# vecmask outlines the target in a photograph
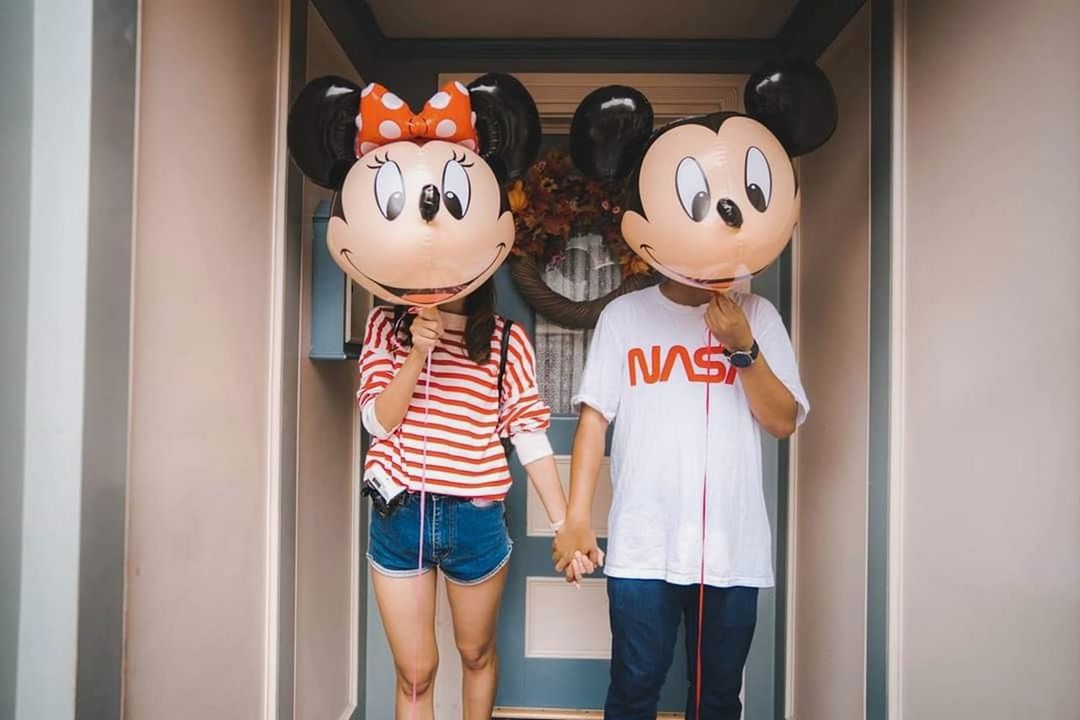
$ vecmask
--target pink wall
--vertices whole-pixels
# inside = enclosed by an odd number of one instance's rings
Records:
[[[894,583],[899,621],[899,689],[904,719],[945,718],[1075,718],[1080,706],[1080,377],[1077,372],[1080,349],[1080,79],[1080,5],[1074,0],[1027,2],[908,0],[906,14],[905,210],[900,293],[904,340],[897,407],[902,416],[901,472],[893,519],[900,531],[894,559],[902,574]]]
[[[311,216],[320,199],[329,199],[333,193],[305,181],[302,228],[301,319],[298,432],[296,647],[295,705],[297,719],[341,718],[355,703],[354,687],[360,672],[353,659],[358,636],[363,632],[353,622],[365,620],[358,604],[367,598],[360,589],[367,568],[362,556],[354,557],[353,530],[366,535],[366,504],[358,504],[358,472],[354,472],[354,440],[360,442],[354,426],[356,363],[345,361],[310,361],[307,356],[310,345],[310,266],[312,234]],[[332,73],[360,83],[360,77],[318,13],[309,4],[308,23],[308,78]],[[353,516],[358,505],[361,509],[358,517]]]
[[[142,0],[132,344],[131,458],[126,646],[126,717],[138,720],[178,720],[258,717],[263,704],[267,562],[268,434],[271,268],[276,101],[277,3],[249,0],[207,1]]]
[[[828,144],[800,161],[803,206],[798,243],[798,300],[800,369],[813,409],[796,442],[797,495],[795,499],[794,670],[792,701],[797,720],[854,720],[863,716],[864,692],[868,386],[869,192],[869,6],[864,6],[819,61],[835,87],[841,114],[837,132]]]

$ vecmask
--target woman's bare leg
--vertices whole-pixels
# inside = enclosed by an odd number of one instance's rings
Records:
[[[395,716],[397,720],[410,720],[414,689],[416,694],[416,720],[434,720],[433,697],[434,679],[438,664],[438,654],[435,631],[436,571],[430,571],[418,577],[400,578],[382,575],[373,569],[371,575],[378,606],[394,660],[397,677]],[[421,652],[417,658],[417,641]],[[419,609],[417,603],[418,593],[420,597]]]
[[[498,677],[495,637],[499,608],[509,567],[505,566],[489,579],[477,585],[461,585],[447,581],[447,588],[453,622],[456,644],[462,660],[463,680],[463,720],[490,720],[494,703]]]

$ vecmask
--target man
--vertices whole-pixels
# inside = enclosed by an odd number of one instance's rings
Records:
[[[773,586],[770,531],[763,494],[760,431],[786,439],[806,417],[809,405],[801,385],[791,343],[778,312],[766,299],[746,293],[719,294],[667,280],[660,285],[623,296],[604,309],[595,332],[579,392],[573,400],[581,415],[573,446],[568,517],[553,546],[559,572],[586,559],[599,565],[603,560],[589,521],[608,425],[616,420],[611,455],[613,491],[606,565],[612,636],[611,675],[604,716],[612,720],[656,718],[658,699],[674,654],[679,623],[685,622],[690,676],[686,713],[693,720],[700,702],[701,718],[725,720],[741,717],[740,683],[755,626],[758,588]],[[701,629],[698,625],[701,580],[704,586]],[[696,680],[700,635],[700,699]]]

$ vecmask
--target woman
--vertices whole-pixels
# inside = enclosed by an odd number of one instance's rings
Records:
[[[463,707],[466,720],[491,717],[497,684],[495,629],[511,551],[502,502],[512,483],[502,438],[509,437],[556,530],[564,520],[566,503],[546,433],[551,411],[537,394],[534,353],[523,327],[512,324],[506,339],[507,356],[500,390],[498,381],[505,320],[494,313],[494,282],[489,279],[471,294],[435,309],[377,308],[369,316],[361,361],[361,386],[358,394],[364,425],[373,439],[365,461],[365,484],[407,489],[402,502],[387,514],[372,512],[368,558],[376,597],[397,670],[396,718],[408,718],[414,702],[417,718],[433,717],[433,684],[438,661],[434,626],[437,572],[445,575],[455,637],[463,668]],[[593,569],[581,557],[567,575],[572,580]],[[422,562],[419,539],[423,525]]]

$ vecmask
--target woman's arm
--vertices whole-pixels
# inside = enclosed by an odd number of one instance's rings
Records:
[[[566,499],[558,473],[553,455],[548,455],[530,463],[525,466],[526,473],[539,496],[551,525],[556,528],[561,527],[566,518],[567,506]]]
[[[374,402],[375,416],[380,426],[390,431],[401,423],[407,413],[419,377],[425,365],[428,353],[434,348],[443,332],[441,320],[437,309],[428,308],[421,311],[420,315],[414,319],[411,328],[413,344],[407,357],[393,378],[377,397]]]
[[[510,437],[519,458],[543,503],[550,522],[558,535],[566,515],[566,499],[546,431],[550,425],[551,409],[539,396],[535,368],[535,353],[523,329],[515,325],[511,330],[510,339],[507,349],[509,354],[506,374],[504,378],[505,404],[501,412],[500,423]],[[580,556],[572,561],[565,569],[567,580],[576,583],[585,574],[595,569],[586,557]]]
[[[550,523],[556,534],[556,541],[560,534],[567,516],[567,503],[553,455],[548,455],[526,465],[525,469],[544,506]],[[581,578],[595,570],[596,566],[586,554],[571,552],[567,562],[558,572],[565,572],[567,581],[579,586]]]
[[[398,426],[406,414],[420,374],[425,364],[426,353],[419,350],[414,346],[392,380],[376,398],[374,402],[375,415],[379,425],[389,431]]]

